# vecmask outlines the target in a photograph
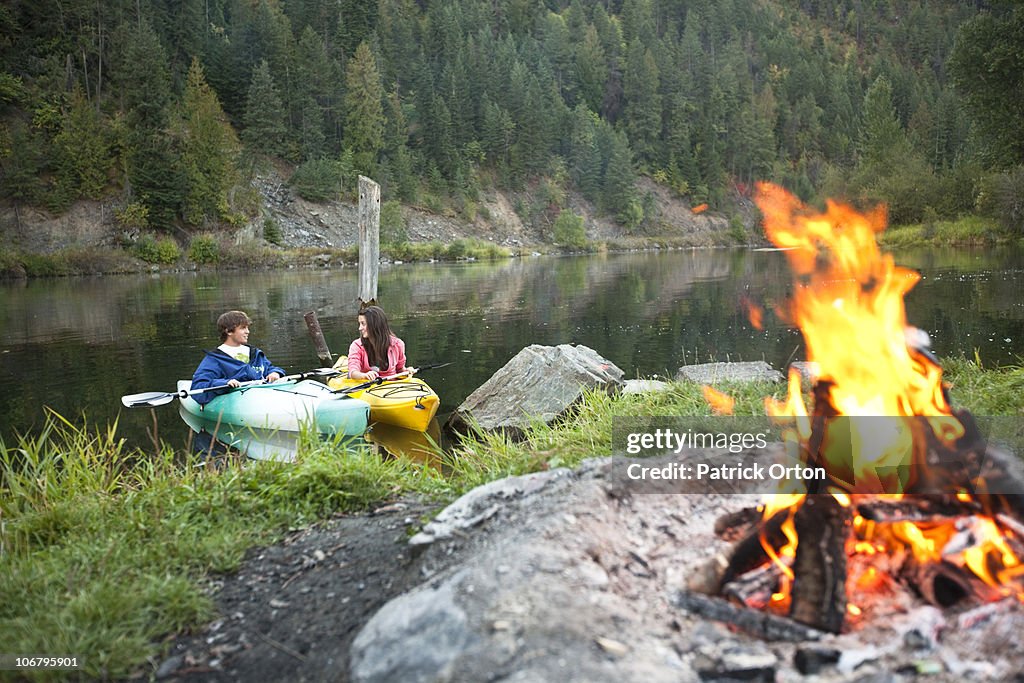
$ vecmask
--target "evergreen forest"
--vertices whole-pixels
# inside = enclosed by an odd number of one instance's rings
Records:
[[[535,192],[546,206],[563,206],[566,192],[577,192],[632,233],[645,229],[652,207],[635,182],[643,175],[685,200],[729,215],[758,179],[778,182],[812,203],[834,196],[862,204],[885,202],[894,223],[915,223],[982,213],[1020,231],[1024,211],[1024,6],[994,0],[353,0],[15,0],[0,7],[0,190],[4,201],[62,212],[80,198],[110,202],[120,223],[146,231],[230,228],[252,219],[259,209],[249,181],[263,163],[285,164],[294,190],[313,201],[353,196],[358,173],[379,181],[384,199],[473,217],[482,192],[492,188]]]

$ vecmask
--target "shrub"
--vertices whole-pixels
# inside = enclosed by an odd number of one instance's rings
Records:
[[[583,217],[576,214],[570,210],[564,209],[560,213],[553,226],[553,233],[554,241],[561,245],[570,247],[583,248],[586,244],[586,237]]]
[[[283,245],[283,234],[279,225],[276,220],[269,216],[264,219],[263,226],[263,235],[265,240],[270,243],[279,246]]]
[[[401,202],[391,200],[383,203],[381,207],[380,218],[380,240],[383,245],[397,245],[408,241],[407,223],[402,212]]]
[[[120,209],[115,209],[114,213],[117,221],[120,225],[126,228],[143,228],[148,226],[149,208],[143,204],[137,202],[133,202]]]
[[[188,255],[190,260],[198,264],[211,263],[217,263],[220,259],[220,244],[211,234],[194,236],[190,243]]]
[[[306,162],[299,166],[288,181],[289,185],[302,197],[307,200],[320,202],[337,198],[342,191],[343,186],[344,170],[343,165],[339,162],[326,159],[315,159]]]
[[[738,244],[748,244],[748,236],[746,228],[741,217],[735,214],[730,220],[730,229],[729,233],[732,239]]]
[[[25,278],[27,274],[21,258],[12,251],[0,252],[0,279],[17,278]]]
[[[450,244],[445,251],[445,257],[453,259],[457,259],[465,257],[468,251],[468,244],[466,240],[462,239],[458,239]]]
[[[640,225],[644,218],[642,205],[635,199],[629,202],[625,208],[616,215],[616,219],[624,226],[627,232],[631,232]]]
[[[135,255],[144,261],[156,264],[173,264],[181,257],[181,252],[176,242],[167,236],[157,239],[150,235],[144,235],[136,244],[134,248]]]
[[[1024,232],[1024,166],[1020,166],[1012,170],[984,178],[978,200],[978,208],[985,215],[999,221],[1005,229],[1015,232]]]

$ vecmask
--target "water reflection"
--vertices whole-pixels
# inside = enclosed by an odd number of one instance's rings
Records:
[[[383,423],[374,423],[366,433],[364,437],[366,441],[377,446],[382,452],[394,457],[402,457],[440,470],[443,450],[441,430],[436,417],[430,423],[425,433]]]
[[[765,360],[777,367],[804,356],[801,335],[771,311],[788,295],[791,279],[782,253],[739,250],[703,250],[561,258],[529,258],[483,263],[384,266],[378,292],[397,333],[406,341],[411,365],[453,361],[453,365],[422,373],[441,398],[441,419],[525,345],[574,342],[588,345],[620,366],[628,376],[672,375],[680,364],[713,360]],[[0,398],[0,438],[39,428],[45,404],[75,422],[84,414],[98,426],[119,419],[119,429],[133,445],[148,445],[149,409],[121,409],[119,397],[133,392],[173,390],[178,379],[190,377],[203,352],[218,343],[214,320],[224,309],[243,309],[253,318],[251,342],[292,373],[319,366],[302,314],[316,310],[330,348],[343,354],[356,334],[357,269],[352,268],[254,273],[221,272],[51,280],[0,284],[0,368],[8,381]],[[923,278],[907,298],[909,320],[931,333],[939,356],[979,353],[987,363],[1014,362],[1022,350],[1024,311],[1020,296],[1024,260],[1018,250],[929,250],[897,254],[897,262],[922,271]],[[183,448],[189,435],[173,409],[157,409],[162,439]],[[767,312],[764,330],[754,330],[738,302],[745,297],[762,304]]]

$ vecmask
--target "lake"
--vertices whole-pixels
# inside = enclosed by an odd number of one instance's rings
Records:
[[[421,374],[442,396],[441,418],[526,345],[572,343],[588,345],[623,369],[628,377],[672,376],[680,365],[696,362],[763,359],[778,368],[804,357],[801,334],[769,314],[761,332],[752,327],[740,302],[744,297],[770,307],[783,300],[791,286],[784,253],[725,248],[566,257],[526,257],[492,262],[383,265],[380,276],[378,301],[387,309],[393,330],[406,341],[411,365],[449,362],[453,365]],[[225,310],[242,309],[253,319],[250,342],[291,373],[320,366],[302,315],[315,310],[332,353],[343,354],[356,336],[357,268],[297,269],[269,272],[213,272],[0,282],[0,361],[6,385],[0,399],[0,437],[10,444],[15,435],[39,429],[47,406],[75,423],[101,427],[114,421],[132,445],[146,446],[150,410],[122,408],[119,396],[145,391],[173,391],[177,379],[190,377],[204,350],[217,346],[216,317]],[[1018,249],[926,249],[895,253],[897,263],[921,272],[923,279],[907,296],[908,320],[931,334],[937,356],[978,354],[986,364],[1017,363],[1024,354],[1024,257]],[[173,404],[156,409],[161,439],[182,446],[189,433]]]

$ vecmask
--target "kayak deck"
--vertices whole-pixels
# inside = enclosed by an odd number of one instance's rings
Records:
[[[370,404],[370,421],[376,423],[384,423],[420,432],[426,431],[437,412],[440,402],[439,397],[427,383],[417,377],[402,377],[392,380],[385,380],[368,388],[347,394]],[[328,379],[328,386],[335,390],[343,390],[362,384],[366,384],[365,380],[349,379],[343,364],[345,359],[340,359],[334,366],[342,371],[342,375]]]
[[[361,435],[368,427],[370,407],[367,403],[357,398],[334,393],[324,384],[310,380],[298,380],[248,386],[218,396],[202,406],[189,396],[180,400],[183,410],[208,422],[218,422],[225,426],[289,432],[296,432],[307,426],[322,434]],[[192,384],[190,380],[179,380],[177,388],[188,390]]]

